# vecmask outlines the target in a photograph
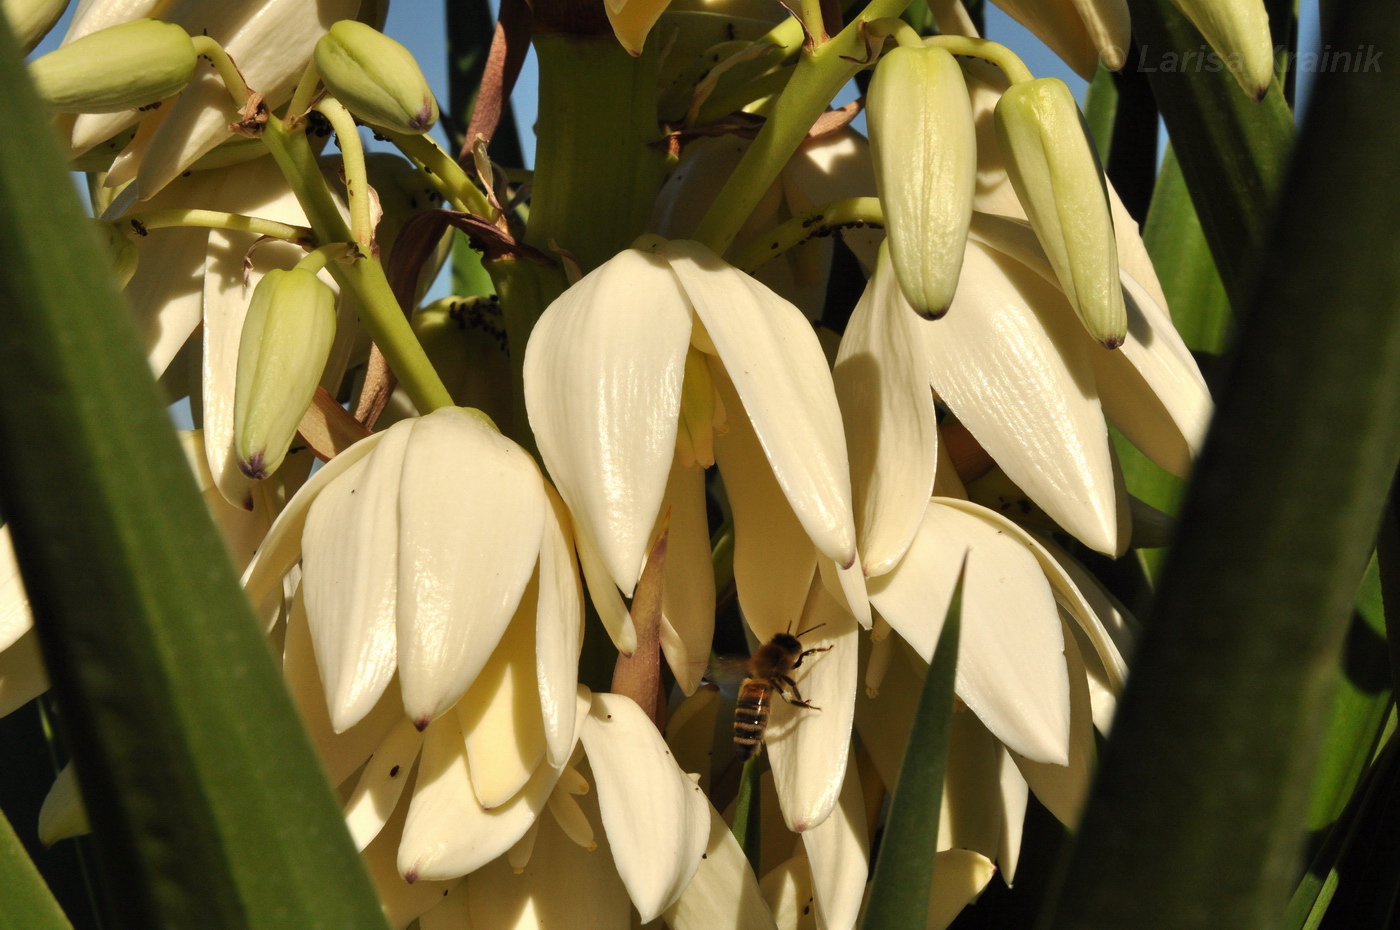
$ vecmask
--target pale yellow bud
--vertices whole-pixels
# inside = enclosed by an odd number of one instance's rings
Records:
[[[417,62],[403,45],[365,24],[349,20],[343,20],[334,24],[316,44],[315,61],[325,87],[356,117],[370,126],[400,133],[419,134],[427,132],[436,123],[439,114],[436,101]]]
[[[940,317],[951,303],[958,282],[976,187],[976,138],[970,99],[960,66],[948,51],[934,47],[899,47],[882,58],[871,81],[867,97],[867,115],[877,187],[885,215],[891,256],[902,293],[916,311],[928,318]]]
[[[240,340],[235,395],[235,451],[240,470],[253,479],[267,478],[281,463],[311,401],[327,361],[335,333],[335,296],[333,290],[307,269],[269,271],[257,285],[246,316]]]
[[[141,19],[113,26],[88,35],[44,55],[29,65],[30,74],[41,98],[51,111],[74,113],[112,113],[143,107],[179,93],[191,81],[198,58],[190,37],[180,26],[151,19]]]
[[[1274,55],[1267,10],[1263,0],[1174,0],[1175,5],[1195,26],[1218,54],[1245,92],[1256,100],[1262,99],[1272,82],[1274,74]]]
[[[68,4],[68,0],[3,0],[3,13],[10,27],[26,54],[34,48],[52,28],[62,15]]]
[[[995,113],[996,130],[1011,181],[1066,296],[1086,328],[1097,341],[1112,349],[1126,338],[1127,319],[1120,281],[1114,230],[1101,168],[1071,92],[1063,82],[1052,77],[1012,85],[998,103]]]

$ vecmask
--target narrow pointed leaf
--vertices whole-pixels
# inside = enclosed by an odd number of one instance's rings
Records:
[[[923,688],[894,796],[862,926],[863,930],[893,930],[924,925],[928,917],[930,887],[933,879],[943,779],[947,756],[959,644],[965,568],[963,564],[942,622],[942,630]]]
[[[8,309],[0,362],[15,382],[0,400],[3,505],[72,743],[81,783],[104,799],[91,810],[102,867],[122,895],[110,898],[116,921],[135,926],[381,927],[383,920],[336,806],[201,499],[113,283],[105,279],[106,262],[88,233],[54,140],[26,78],[12,38],[0,34],[0,72],[8,89],[3,107],[7,132],[0,146],[0,212],[6,227],[22,231],[0,245],[0,302]]]
[[[1091,928],[1170,919],[1177,927],[1279,927],[1292,887],[1323,717],[1332,691],[1342,633],[1371,552],[1379,515],[1400,455],[1400,426],[1391,414],[1400,400],[1400,283],[1395,256],[1400,253],[1400,194],[1392,184],[1388,146],[1377,144],[1374,127],[1400,124],[1400,71],[1321,73],[1270,240],[1234,358],[1161,581],[1156,608],[1144,635],[1056,906],[1044,926]],[[1391,3],[1370,1],[1336,6],[1331,42],[1347,46],[1372,43],[1389,54],[1400,44],[1400,26]],[[1192,189],[1211,197],[1221,192],[1192,182]]]
[[[5,816],[0,813],[0,900],[5,904],[0,911],[0,927],[4,930],[71,930],[71,925]]]

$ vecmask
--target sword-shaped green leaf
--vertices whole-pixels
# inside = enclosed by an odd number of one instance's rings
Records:
[[[117,925],[129,927],[383,928],[383,917],[328,786],[194,482],[95,238],[83,218],[60,152],[9,32],[0,29],[0,113],[7,131],[0,138],[0,291],[0,367],[7,381],[0,397],[0,505],[13,536],[54,690],[68,730],[102,861]]]

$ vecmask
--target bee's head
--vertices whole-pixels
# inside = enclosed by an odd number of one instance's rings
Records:
[[[789,633],[778,633],[772,638],[771,643],[776,646],[787,652],[795,654],[800,652],[802,648],[800,641],[797,637]]]

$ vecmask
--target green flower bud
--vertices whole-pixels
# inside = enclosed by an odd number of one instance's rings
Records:
[[[240,339],[235,395],[235,452],[240,470],[251,478],[264,479],[277,470],[284,458],[326,366],[335,333],[335,293],[310,270],[295,268],[271,271],[257,284],[248,309]]]
[[[62,15],[68,4],[68,0],[3,0],[3,13],[10,27],[26,54],[34,48],[52,28]]]
[[[999,101],[995,111],[997,134],[1011,181],[1064,292],[1090,334],[1108,348],[1116,348],[1126,338],[1127,318],[1120,280],[1114,230],[1102,171],[1072,95],[1065,83],[1052,77],[1013,85]]]
[[[960,66],[948,51],[934,47],[899,47],[884,55],[876,69],[867,94],[867,115],[877,188],[885,213],[891,258],[903,295],[920,315],[931,319],[942,315],[951,303],[958,282],[976,187],[976,137],[970,99]]]
[[[1174,0],[1175,5],[1196,27],[1211,46],[1221,57],[1244,91],[1257,101],[1263,98],[1273,80],[1275,63],[1267,9],[1263,0]]]
[[[335,23],[316,45],[315,62],[326,87],[356,117],[370,126],[400,133],[419,134],[427,132],[438,120],[438,107],[422,71],[410,52],[398,42],[362,23],[344,19]]]
[[[42,100],[52,111],[79,113],[114,113],[149,105],[180,92],[191,81],[198,58],[190,37],[179,25],[143,18],[96,31],[35,60],[28,69]]]
[[[137,268],[139,254],[136,246],[111,223],[91,218],[90,222],[105,246],[112,260],[114,273],[121,288],[125,288],[133,276]]]

